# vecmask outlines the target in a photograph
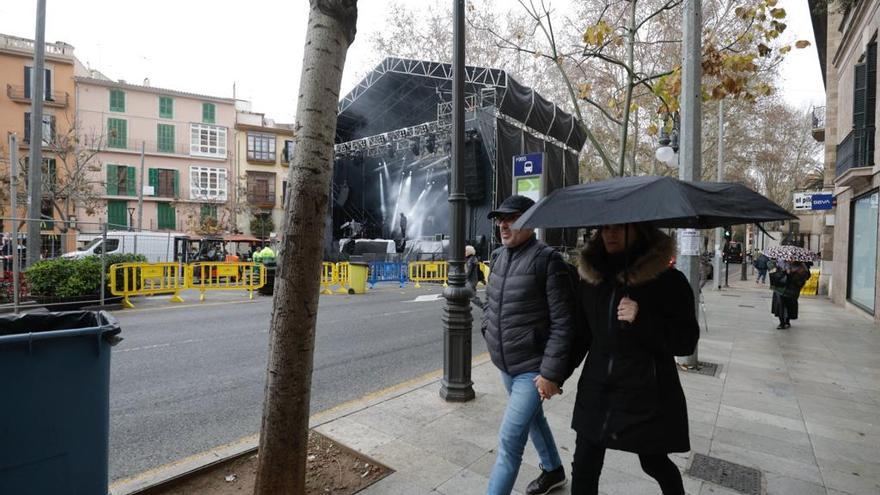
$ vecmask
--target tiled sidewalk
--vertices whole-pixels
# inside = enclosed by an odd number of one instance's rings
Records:
[[[835,306],[823,297],[801,297],[801,316],[789,330],[779,331],[769,311],[769,291],[750,282],[730,282],[735,286],[719,293],[710,289],[704,293],[708,331],[704,329],[699,348],[700,360],[720,364],[716,377],[687,373],[681,375],[688,402],[692,453],[672,456],[684,471],[695,452],[761,469],[767,495],[880,494],[880,331],[867,318]],[[371,495],[440,493],[448,495],[483,494],[494,459],[498,426],[507,400],[496,368],[483,356],[474,362],[473,379],[477,399],[465,404],[446,403],[438,396],[439,382],[433,377],[318,426],[318,430],[392,467],[397,472],[361,493]],[[606,494],[660,494],[657,484],[641,472],[636,455],[609,450],[599,489]],[[575,389],[575,376],[566,385],[566,393],[544,405],[568,471],[576,437],[569,426]],[[515,489],[521,491],[539,473],[537,455],[529,445]],[[738,493],[685,475],[685,486],[688,494],[731,494]],[[567,494],[568,488],[553,493]]]

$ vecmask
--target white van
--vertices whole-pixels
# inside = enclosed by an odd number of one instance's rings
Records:
[[[185,234],[170,232],[165,233],[151,232],[107,231],[106,248],[101,234],[81,234],[77,236],[77,241],[81,246],[76,251],[63,254],[63,258],[82,258],[103,253],[110,254],[141,254],[145,256],[148,262],[169,262],[174,260],[174,237]]]

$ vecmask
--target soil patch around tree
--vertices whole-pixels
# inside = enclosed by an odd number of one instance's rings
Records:
[[[307,463],[306,495],[350,495],[356,493],[389,475],[392,470],[317,432],[310,430]],[[204,469],[159,487],[145,491],[143,495],[250,495],[253,491],[256,475],[258,453],[254,452]]]

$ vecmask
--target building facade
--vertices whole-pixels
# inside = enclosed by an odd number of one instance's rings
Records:
[[[107,222],[110,229],[138,228],[138,193],[143,186],[142,229],[193,232],[205,230],[236,230],[235,204],[236,200],[233,169],[235,110],[234,100],[152,87],[146,79],[142,85],[91,77],[76,77],[77,110],[81,142],[90,149],[98,150],[93,179],[103,185],[101,193],[102,207],[97,211],[87,211],[82,206],[78,217],[93,222]],[[94,230],[98,224],[91,223],[80,230]]]
[[[877,35],[880,28],[880,2],[859,0],[844,7],[830,5],[827,15],[812,14],[814,31],[826,86],[825,120],[821,135],[825,143],[826,181],[834,184],[835,211],[831,219],[834,229],[832,274],[830,288],[833,302],[866,314],[880,323],[880,299],[877,291],[878,279],[878,198],[880,187],[880,160],[877,155],[876,140],[877,86]],[[818,119],[814,119],[814,127],[818,127]]]
[[[68,230],[64,222],[72,215],[74,206],[61,186],[67,181],[66,171],[71,168],[74,157],[67,149],[74,128],[76,106],[74,77],[79,65],[74,55],[74,47],[63,42],[46,43],[45,58],[45,85],[43,93],[42,144],[44,190],[40,208],[41,228],[43,236],[43,250],[48,256],[65,249],[64,232]],[[30,141],[34,46],[33,40],[0,34],[0,120],[0,179],[4,185],[0,196],[0,215],[5,219],[0,223],[3,233],[10,233],[14,227],[11,218],[23,218],[27,215],[25,197],[25,171],[31,145]],[[12,212],[9,191],[9,152],[7,135],[16,133],[18,141],[19,199],[17,212]],[[18,232],[27,231],[22,225]]]
[[[281,228],[288,185],[288,173],[294,147],[294,134],[291,125],[276,124],[262,114],[241,109],[237,114],[236,133],[236,168],[238,172],[239,189],[243,206],[240,210],[238,223],[242,231],[260,238],[266,238]]]

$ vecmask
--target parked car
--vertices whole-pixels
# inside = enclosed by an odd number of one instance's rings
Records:
[[[78,242],[85,242],[85,245],[72,252],[61,254],[65,258],[82,258],[103,253],[111,254],[141,254],[145,256],[148,262],[164,262],[173,261],[175,236],[182,234],[151,232],[108,231],[106,235],[106,245],[101,234],[80,234],[77,238]]]

